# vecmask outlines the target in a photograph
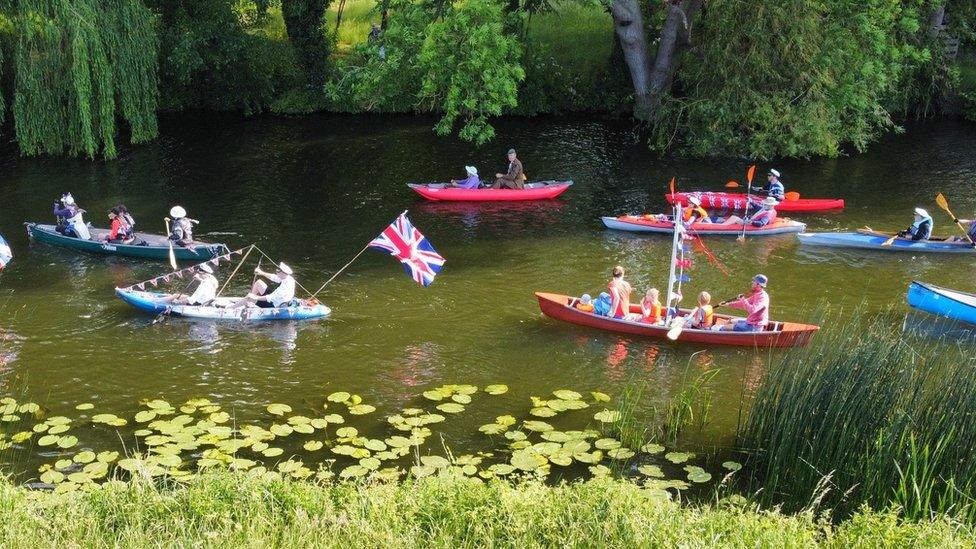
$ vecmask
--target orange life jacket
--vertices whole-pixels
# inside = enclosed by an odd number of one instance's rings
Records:
[[[654,303],[649,306],[650,311],[648,315],[643,319],[647,322],[655,323],[661,320],[664,310],[663,306],[659,303]]]
[[[695,318],[693,318],[693,322],[696,326],[704,328],[710,328],[714,323],[714,318],[713,307],[709,305],[698,306],[698,309],[695,314]]]
[[[688,207],[683,210],[683,220],[686,222],[691,220],[691,218],[697,214],[698,219],[706,219],[708,216],[706,211],[702,207],[698,206]]]
[[[593,312],[594,310],[594,305],[590,304],[586,304],[578,303],[574,306],[579,310],[585,312]]]

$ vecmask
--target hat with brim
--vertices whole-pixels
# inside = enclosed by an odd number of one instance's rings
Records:
[[[588,294],[583,294],[580,299],[580,303],[584,305],[589,305],[592,301],[592,297]]]
[[[767,197],[762,201],[763,206],[766,206],[771,207],[776,206],[779,202],[776,198],[772,197]]]
[[[924,209],[918,207],[914,209],[914,213],[919,216],[924,217],[930,217],[928,212]]]
[[[696,206],[701,206],[701,201],[699,197],[693,196],[689,196],[688,198],[688,202],[693,205]]]
[[[764,288],[768,285],[768,278],[762,274],[758,274],[753,278],[753,282]]]
[[[183,207],[179,206],[173,206],[170,211],[170,215],[174,218],[182,218],[186,216],[186,211]]]
[[[473,176],[477,176],[478,174],[477,168],[473,166],[465,166],[465,170],[467,174]]]
[[[199,270],[200,270],[207,273],[213,274],[214,272],[213,267],[207,263],[203,263],[198,266]]]
[[[768,173],[768,175],[772,175],[778,178],[781,175],[780,172],[774,169],[770,169]]]
[[[507,154],[511,155],[515,155],[516,154],[516,150],[513,148],[512,148],[508,150]]]
[[[277,267],[279,271],[284,273],[288,275],[292,275],[294,273],[293,272],[292,268],[283,262],[280,262]]]
[[[65,193],[62,197],[62,201],[67,205],[73,205],[75,202],[71,193]]]

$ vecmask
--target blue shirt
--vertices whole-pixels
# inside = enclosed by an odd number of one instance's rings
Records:
[[[768,191],[768,195],[775,198],[780,201],[784,200],[785,194],[785,188],[782,182],[777,180],[770,183]]]
[[[470,175],[465,179],[457,182],[457,188],[472,189],[478,188],[480,184],[480,180],[479,176],[475,175]]]

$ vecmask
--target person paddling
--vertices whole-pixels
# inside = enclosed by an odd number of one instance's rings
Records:
[[[933,230],[933,222],[932,218],[926,210],[917,206],[914,210],[914,221],[907,229],[898,233],[898,237],[909,238],[913,241],[926,240],[930,238]]]
[[[193,279],[199,282],[194,292],[189,296],[182,294],[168,296],[174,304],[200,305],[207,305],[215,299],[220,284],[215,276],[213,267],[209,263],[204,263],[197,266]]]
[[[696,196],[688,196],[688,206],[682,209],[682,220],[687,228],[700,221],[709,222],[709,217],[707,211],[702,207],[700,198]]]
[[[267,286],[262,280],[257,280],[252,290],[245,298],[248,303],[263,308],[279,308],[285,306],[295,299],[296,281],[293,276],[293,271],[285,262],[278,263],[276,273],[268,273],[257,267],[253,273],[279,285],[269,294],[263,293]]]
[[[976,245],[976,218],[972,219],[961,219],[957,218],[952,221],[958,224],[968,224],[967,234],[968,238],[966,237],[955,237],[955,240],[959,241],[972,242],[975,247]]]
[[[780,180],[781,173],[775,169],[770,169],[767,174],[768,188],[764,188],[756,189],[757,194],[764,194],[781,202],[785,199],[785,186]]]
[[[509,163],[507,173],[504,174],[500,173],[495,174],[496,179],[492,188],[498,189],[502,188],[519,189],[524,189],[525,178],[523,168],[521,161],[517,157],[516,149],[509,149],[507,156]]]
[[[749,315],[744,319],[740,319],[724,324],[721,329],[725,331],[748,332],[763,331],[768,324],[770,299],[766,289],[768,278],[762,274],[757,274],[752,280],[752,293],[748,296],[740,294],[737,299],[722,304],[726,306],[746,310]]]
[[[192,245],[193,241],[193,224],[198,222],[187,217],[187,212],[182,206],[173,206],[170,211],[171,220],[170,221],[170,232],[169,239],[182,246],[187,247]]]
[[[449,186],[465,189],[477,189],[480,184],[480,179],[478,173],[477,168],[473,166],[465,166],[465,170],[467,174],[466,179],[460,180],[451,179]]]
[[[608,288],[611,298],[610,317],[617,318],[624,318],[630,314],[630,296],[632,292],[632,288],[630,284],[623,279],[625,272],[623,267],[618,265],[613,268],[611,281],[608,284]]]
[[[90,232],[83,218],[83,214],[87,212],[78,206],[75,202],[71,193],[64,193],[60,199],[54,205],[53,212],[57,219],[56,231],[66,236],[74,237],[85,240],[89,240],[91,236]]]

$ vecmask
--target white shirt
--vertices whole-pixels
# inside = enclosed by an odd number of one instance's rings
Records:
[[[200,305],[205,304],[215,299],[219,284],[216,278],[212,274],[206,273],[193,293],[189,298],[187,302],[191,305]]]
[[[275,307],[279,307],[284,303],[288,302],[294,299],[295,295],[296,281],[291,275],[285,275],[284,278],[280,278],[276,275],[271,275],[267,278],[280,284],[272,293],[266,295],[264,299],[272,303]]]

